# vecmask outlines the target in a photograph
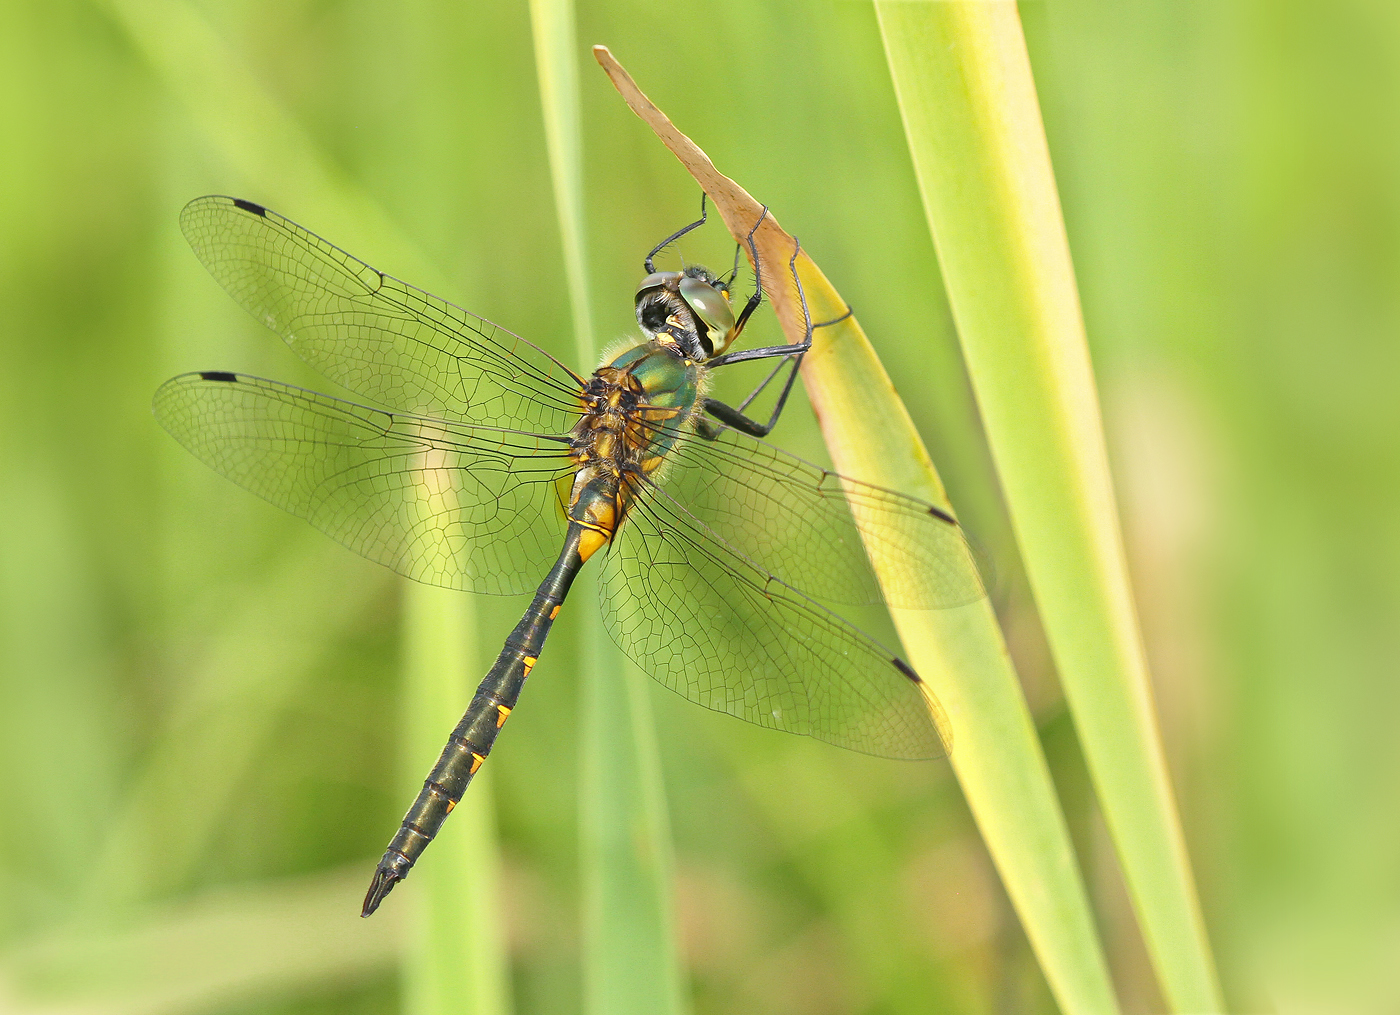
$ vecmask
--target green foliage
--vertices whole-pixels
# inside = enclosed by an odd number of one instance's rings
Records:
[[[414,879],[370,922],[356,913],[366,877],[404,808],[407,772],[399,588],[393,577],[202,469],[162,433],[146,411],[154,387],[182,369],[241,369],[325,388],[211,282],[178,236],[177,211],[198,193],[229,192],[273,206],[375,263],[473,309],[574,361],[573,329],[526,5],[84,2],[12,4],[0,35],[0,793],[0,994],[11,1011],[387,1012],[403,1004],[394,969]],[[1399,900],[1394,616],[1400,608],[1396,379],[1397,155],[1392,120],[1398,15],[1387,5],[1128,5],[1078,1],[1021,5],[1079,281],[1170,768],[1232,1011],[1286,1006],[1395,1008],[1400,992],[1387,949]],[[926,441],[963,520],[999,565],[996,603],[1078,847],[1125,1010],[1162,1011],[1014,551],[953,334],[873,12],[861,4],[757,5],[723,1],[697,9],[613,3],[579,11],[585,249],[599,343],[633,332],[631,297],[646,249],[695,214],[696,189],[586,58],[586,45],[604,41],[679,125],[782,218],[854,306]],[[947,766],[885,763],[748,727],[650,688],[673,832],[683,958],[696,1012],[1049,1011],[1053,1005]],[[499,895],[516,1012],[581,1011],[576,603],[567,608],[490,763],[502,861]],[[483,672],[523,604],[480,597],[471,674]],[[816,429],[799,403],[776,435],[799,454],[821,456]],[[691,260],[727,264],[733,248],[717,228],[684,248]],[[754,340],[778,331],[762,311]]]
[[[1019,15],[1011,6],[878,3],[876,7],[924,204],[977,399],[1035,598],[1162,990],[1174,1012],[1216,1011],[1222,1004],[1163,754],[1115,505],[1095,384],[1071,260]],[[1023,917],[1064,1010],[1101,1010],[1103,986],[1093,955],[1076,954],[1067,962],[1043,942],[1041,922],[1029,912]],[[1024,858],[1004,859],[988,820],[984,832],[1017,904],[1037,894],[1016,890],[1025,875]],[[1047,924],[1064,926],[1068,908],[1058,905]]]

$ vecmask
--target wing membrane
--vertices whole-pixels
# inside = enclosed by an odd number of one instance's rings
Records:
[[[837,474],[727,427],[712,441],[691,432],[677,441],[659,483],[699,521],[743,554],[795,588],[823,600],[850,603],[886,603],[910,608],[945,608],[965,604],[986,595],[961,527],[951,517],[926,502]],[[870,563],[871,557],[882,562],[883,589]]]
[[[160,387],[153,406],[158,420],[179,442],[221,474],[316,526],[345,545],[416,580],[477,592],[512,593],[533,589],[556,557],[564,528],[556,480],[572,472],[568,435],[582,414],[582,379],[537,347],[446,301],[387,276],[273,212],[229,197],[205,197],[185,207],[181,226],[200,260],[234,299],[326,377],[384,407],[372,408],[259,378],[218,372],[182,375]],[[660,682],[698,704],[757,723],[889,758],[929,758],[944,754],[947,720],[893,653],[811,598],[920,607],[951,607],[985,595],[962,531],[950,516],[929,504],[836,474],[733,430],[720,427],[714,440],[683,432],[612,542],[603,569],[605,624],[617,642]]]
[[[538,347],[459,307],[378,271],[278,214],[246,201],[211,195],[194,200],[181,213],[181,228],[203,265],[243,308],[278,334],[303,360],[336,383],[387,408],[447,419],[461,419],[541,433],[566,433],[581,413],[577,397],[581,385],[578,377]]]
[[[415,580],[470,591],[509,595],[534,589],[557,555],[564,528],[556,504],[555,478],[570,471],[566,442],[559,436],[441,421],[428,417],[389,413],[255,377],[213,372],[177,376],[158,389],[152,407],[158,420],[181,444],[216,471],[276,505],[303,518],[344,545]]]
[[[602,574],[604,623],[613,639],[656,680],[691,701],[765,727],[806,735],[864,753],[891,758],[924,759],[942,756],[946,749],[938,729],[948,729],[939,707],[927,703],[917,684],[895,660],[893,654],[843,619],[792,588],[736,550],[660,488],[653,488],[637,503],[609,549]]]

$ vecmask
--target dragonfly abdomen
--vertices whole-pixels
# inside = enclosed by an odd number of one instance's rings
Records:
[[[379,863],[364,902],[362,916],[370,916],[397,882],[403,879],[436,835],[492,749],[496,738],[513,708],[583,560],[578,544],[588,530],[571,523],[562,552],[483,680]]]

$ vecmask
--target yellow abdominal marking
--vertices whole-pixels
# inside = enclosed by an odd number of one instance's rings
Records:
[[[485,759],[485,757],[474,752],[472,754],[473,761],[471,767],[470,774],[474,775],[481,766]]]
[[[582,560],[586,561],[599,549],[606,545],[610,534],[602,528],[591,526],[587,526],[581,536],[579,544],[579,553]]]
[[[549,618],[551,621],[555,619],[559,613],[562,607],[562,604],[557,604],[551,611]]]
[[[453,800],[448,799],[446,806],[446,813],[450,813],[455,808],[456,804]]]
[[[497,724],[498,730],[503,726],[511,712],[509,707],[502,705],[497,705],[498,717]]]
[[[523,658],[524,675],[528,676],[533,667],[537,661],[537,657],[529,656]]]

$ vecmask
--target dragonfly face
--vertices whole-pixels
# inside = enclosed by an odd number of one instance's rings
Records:
[[[639,285],[636,296],[636,316],[643,331],[649,338],[664,343],[674,343],[688,359],[702,362],[724,352],[738,334],[735,316],[730,305],[728,285],[700,265],[691,265],[679,272],[660,272],[649,274]]]
[[[181,227],[198,257],[228,293],[312,367],[365,400],[365,405],[230,371],[211,370],[174,377],[157,391],[152,408],[161,426],[212,468],[361,553],[421,582],[502,595],[535,589],[535,596],[482,682],[377,868],[362,913],[369,916],[422,853],[489,753],[586,558],[598,556],[604,627],[628,655],[666,687],[705,707],[877,756],[912,759],[938,757],[947,747],[947,721],[913,669],[826,605],[882,601],[910,608],[959,606],[985,595],[954,518],[933,505],[820,468],[755,438],[741,411],[704,397],[704,373],[746,359],[797,360],[811,343],[724,353],[758,303],[757,293],[735,321],[725,284],[697,265],[678,272],[650,272],[637,291],[637,314],[646,338],[586,377],[525,339],[374,268],[262,206],[223,196],[192,201],[181,215]],[[889,563],[876,580],[863,544]]]

